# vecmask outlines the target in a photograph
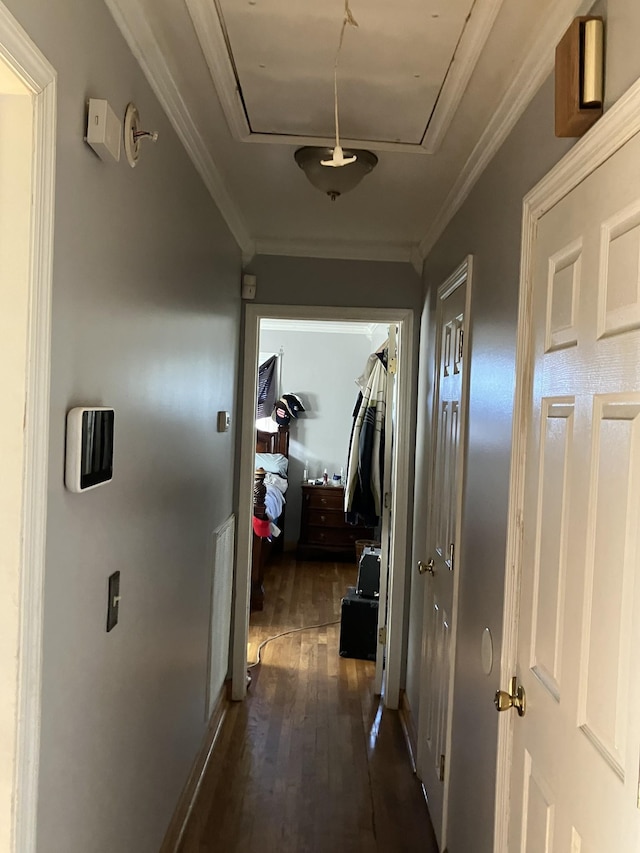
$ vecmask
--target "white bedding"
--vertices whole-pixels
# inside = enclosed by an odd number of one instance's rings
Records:
[[[283,494],[279,487],[265,481],[266,491],[265,501],[266,513],[270,521],[277,521],[281,514],[285,503],[285,499]]]

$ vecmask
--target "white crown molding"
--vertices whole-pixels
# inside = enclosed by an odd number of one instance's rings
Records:
[[[453,118],[503,1],[499,0],[477,0],[465,26],[434,110],[428,121],[422,141],[414,143],[342,138],[344,148],[372,148],[377,151],[425,155],[434,153],[438,148]],[[282,144],[296,146],[319,146],[334,147],[334,137],[261,133],[252,131],[246,113],[218,4],[207,0],[185,0],[232,136],[239,141],[266,144]]]
[[[250,136],[251,132],[238,86],[234,68],[230,58],[227,38],[223,28],[217,2],[203,2],[203,0],[186,0],[186,5],[203,52],[209,71],[232,135],[236,139],[245,140]]]
[[[370,338],[379,324],[366,322],[318,320],[266,318],[261,320],[260,327],[261,331],[291,331],[309,333],[348,334],[362,335]]]
[[[411,263],[413,244],[376,243],[363,241],[351,241],[347,242],[335,241],[256,238],[255,245],[255,254],[260,255],[270,255],[372,261],[382,261],[404,263]]]
[[[427,153],[432,154],[438,150],[456,112],[468,83],[504,0],[477,0],[465,26],[422,142],[422,146]]]
[[[241,213],[232,199],[223,179],[185,102],[146,16],[138,3],[127,0],[104,0],[116,23],[170,121],[189,156],[243,253],[252,256],[254,249],[252,239]]]
[[[422,277],[424,265],[424,259],[421,254],[419,250],[418,246],[413,246],[411,250],[410,257],[410,261],[415,270],[419,277]]]
[[[486,128],[470,154],[443,206],[419,245],[419,252],[424,260],[470,193],[475,184],[518,120],[554,66],[555,47],[574,17],[587,11],[592,4],[589,0],[557,0],[549,16],[540,31],[524,61],[521,65]]]
[[[252,132],[240,141],[262,144],[281,144],[299,147],[308,146],[335,147],[335,137],[321,137],[300,135],[270,134],[256,133]],[[372,149],[379,152],[388,152],[400,154],[413,154],[424,155],[428,153],[421,143],[400,143],[386,141],[354,139],[341,136],[341,145],[346,150]]]

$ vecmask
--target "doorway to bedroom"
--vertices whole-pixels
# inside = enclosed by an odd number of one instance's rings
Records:
[[[371,677],[371,686],[388,707],[398,707],[401,665],[409,469],[407,429],[410,400],[413,333],[411,312],[405,310],[298,308],[249,305],[247,311],[243,412],[250,412],[242,422],[242,449],[234,651],[234,699],[246,684],[247,659],[255,663],[261,651],[270,666],[288,667],[298,679],[320,660],[326,674],[340,666],[352,669],[356,680]],[[338,655],[342,601],[356,585],[359,553],[368,546],[374,559],[379,558],[380,583],[374,599],[348,613],[348,621],[368,636],[366,655],[360,647],[341,649],[348,662]],[[363,466],[358,454],[370,439],[373,444],[374,482],[367,501],[360,492]],[[263,640],[280,634],[278,641],[258,649]],[[261,664],[249,671],[265,680]],[[261,417],[256,421],[256,399],[262,400]],[[256,543],[263,552],[256,557]]]

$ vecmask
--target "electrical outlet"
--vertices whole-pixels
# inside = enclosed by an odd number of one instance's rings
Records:
[[[108,599],[107,622],[106,631],[109,632],[115,627],[118,622],[119,615],[120,593],[120,570],[110,576],[108,580]]]

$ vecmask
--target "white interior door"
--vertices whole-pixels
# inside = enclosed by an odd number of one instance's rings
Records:
[[[385,392],[384,459],[383,482],[382,486],[383,502],[381,518],[381,540],[380,589],[378,613],[378,639],[374,685],[374,693],[382,695],[385,664],[387,612],[389,579],[393,549],[392,537],[393,533],[392,503],[391,494],[393,454],[393,439],[395,378],[397,367],[397,338],[396,327],[393,323],[389,328],[386,388]]]
[[[418,768],[427,796],[430,813],[440,848],[446,844],[446,819],[453,670],[455,651],[454,633],[457,604],[457,584],[456,548],[459,538],[462,483],[465,383],[464,333],[467,295],[468,262],[439,288],[436,321],[437,336],[436,351],[438,358],[434,394],[432,449],[433,461],[430,490],[426,556],[420,567],[425,580],[424,617],[422,663],[422,684],[418,741]]]
[[[517,673],[527,697],[526,716],[513,718],[514,744],[510,786],[511,819],[508,850],[515,852],[593,853],[637,851],[640,839],[639,782],[640,738],[640,593],[638,535],[640,524],[640,168],[640,137],[635,137],[540,219],[535,242],[532,290],[532,384],[528,405]]]

